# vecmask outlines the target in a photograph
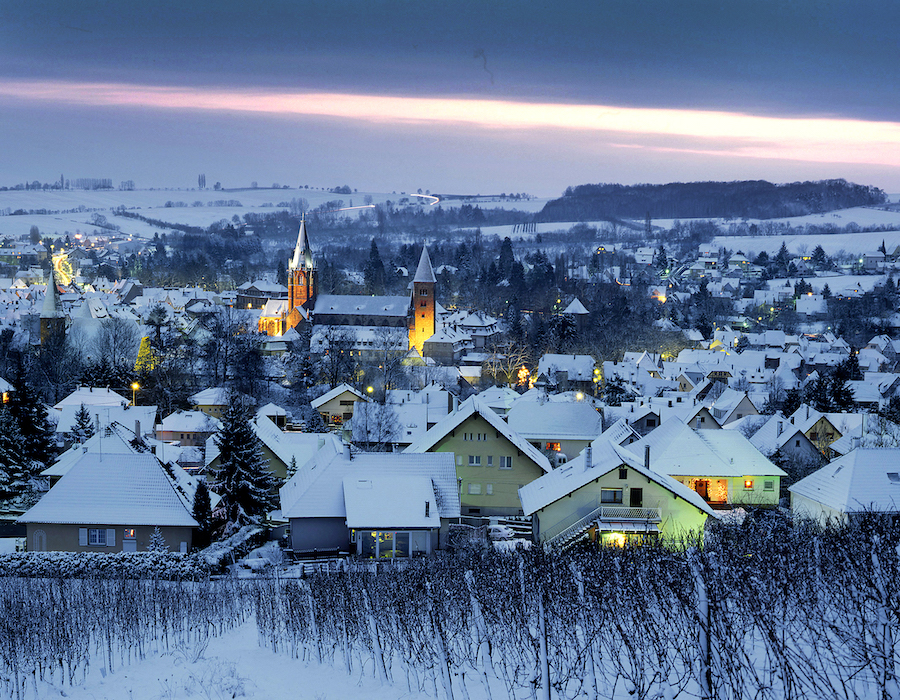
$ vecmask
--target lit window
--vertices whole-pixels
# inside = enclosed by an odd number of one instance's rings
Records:
[[[136,532],[134,528],[125,528],[124,530],[123,537],[126,539],[136,539]]]
[[[512,456],[500,456],[499,468],[504,469],[512,469]]]
[[[559,442],[546,442],[546,449],[549,451],[557,452],[561,451],[560,444]]]
[[[613,489],[603,488],[601,491],[601,503],[610,504],[623,504],[623,489]]]
[[[744,489],[747,490],[752,490],[754,485],[754,483],[752,479],[745,479],[744,482]]]
[[[476,483],[469,483],[467,487],[467,491],[468,495],[481,495],[481,485]]]
[[[469,455],[468,462],[469,466],[481,466],[481,455]]]

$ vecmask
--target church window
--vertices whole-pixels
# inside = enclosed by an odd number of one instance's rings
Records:
[[[423,299],[420,303],[421,308],[422,307],[426,307],[427,306],[427,302],[424,300]]]
[[[427,296],[428,294],[428,290],[424,288],[421,288],[420,291],[420,296]]]

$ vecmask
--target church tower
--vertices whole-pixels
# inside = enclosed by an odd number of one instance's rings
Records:
[[[307,313],[301,313],[300,308],[308,308],[314,305],[317,294],[317,270],[313,257],[307,234],[305,223],[305,217],[301,221],[296,246],[288,267],[288,288],[289,292],[287,326],[292,329],[297,326],[301,319],[306,317]]]
[[[424,246],[412,284],[411,315],[409,326],[409,339],[410,349],[415,347],[419,354],[424,356],[423,351],[424,342],[435,334],[435,288],[436,280],[426,246]]]
[[[60,308],[59,294],[52,265],[40,317],[40,341],[43,346],[49,339],[60,333],[64,334],[66,321],[65,315]]]

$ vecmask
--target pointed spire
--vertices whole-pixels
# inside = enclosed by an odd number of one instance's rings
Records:
[[[41,314],[39,318],[57,318],[60,316],[59,309],[59,295],[55,280],[54,272],[51,265],[50,276],[48,282]]]
[[[291,260],[289,265],[289,269],[299,269],[302,263],[307,270],[312,269],[314,265],[311,248],[306,230],[305,221],[305,215],[301,220],[296,246]]]
[[[435,283],[436,280],[427,250],[427,245],[423,249],[413,282],[422,282]]]

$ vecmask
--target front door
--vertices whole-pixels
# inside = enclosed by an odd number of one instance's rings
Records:
[[[697,480],[695,483],[695,490],[705,501],[709,501],[709,480]]]
[[[630,507],[635,508],[642,508],[642,488],[630,488]]]

